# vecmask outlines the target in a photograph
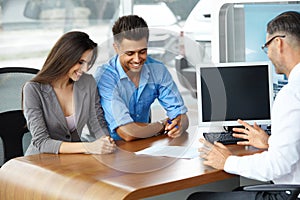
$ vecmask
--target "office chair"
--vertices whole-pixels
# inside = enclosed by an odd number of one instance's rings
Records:
[[[23,114],[22,109],[22,88],[25,83],[31,79],[37,74],[39,70],[30,68],[16,67],[8,67],[4,68],[0,68],[0,109],[0,136],[2,145],[0,145],[0,166],[10,159],[19,156],[23,156],[25,151],[30,143],[24,140],[23,136],[26,134],[26,140],[31,140],[29,131],[26,127],[26,121]]]
[[[194,68],[189,66],[188,62],[185,57],[181,56],[183,55],[179,55],[175,57],[176,63],[175,61],[175,66],[177,77],[181,85],[185,88],[189,90],[192,96],[192,97],[197,98],[197,91],[196,76],[196,72]]]
[[[26,121],[23,114],[22,110],[15,110],[13,111],[9,111],[1,113],[0,114],[0,128],[1,126],[0,136],[2,140],[4,152],[4,158],[3,163],[4,163],[12,158],[18,157],[24,155],[23,148],[23,143],[22,141],[24,134],[28,132],[28,130],[26,127]]]
[[[285,191],[289,191],[291,195],[289,197],[287,200],[296,200],[300,192],[300,185],[286,184],[262,184],[264,185],[259,185],[247,186],[243,188],[246,191],[255,191],[276,192]]]
[[[39,70],[30,68],[14,67],[6,67],[4,68],[0,68],[0,95],[1,97],[0,112],[10,111],[11,110],[21,110],[21,100],[22,88],[25,83],[26,82],[33,78],[35,75]]]

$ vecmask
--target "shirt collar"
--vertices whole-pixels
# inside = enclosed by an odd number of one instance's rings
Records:
[[[118,73],[120,77],[120,79],[129,78],[121,65],[118,54],[116,57],[116,66]],[[147,61],[146,61],[143,66],[141,72],[141,80],[143,80],[148,79],[149,75],[149,66],[147,65]]]
[[[298,63],[291,71],[289,75],[289,79],[288,77],[289,82],[290,82],[297,79],[298,76],[300,76],[300,63]]]
[[[120,77],[120,79],[128,78],[127,74],[126,73],[121,65],[118,54],[116,57],[116,66],[118,73]]]
[[[147,63],[148,62],[145,62],[142,69],[141,74],[140,85],[144,85],[148,82],[149,74],[150,72],[149,67]]]

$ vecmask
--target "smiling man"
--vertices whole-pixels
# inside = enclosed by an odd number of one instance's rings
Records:
[[[129,141],[141,138],[145,138],[165,133],[167,133],[169,137],[174,138],[179,137],[187,129],[189,122],[186,114],[187,109],[175,83],[165,65],[160,62],[155,60],[147,55],[147,48],[149,36],[149,30],[146,22],[141,17],[134,15],[127,15],[119,18],[115,23],[112,29],[114,37],[114,48],[117,54],[105,64],[97,69],[95,76],[101,98],[102,104],[111,135],[116,140],[122,140]],[[166,111],[167,118],[150,123],[151,115],[150,106],[157,98],[159,102]]]

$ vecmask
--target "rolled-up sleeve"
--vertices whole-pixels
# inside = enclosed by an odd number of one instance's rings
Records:
[[[104,66],[99,68],[95,75],[95,78],[97,83],[98,91],[101,97],[100,101],[104,111],[104,115],[111,133],[115,139],[121,139],[115,134],[115,129],[120,126],[127,124],[134,121],[131,117],[129,110],[124,101],[119,93],[118,88],[119,79],[117,74],[110,70],[108,66]]]
[[[185,114],[187,112],[187,108],[184,104],[183,98],[182,97],[174,81],[173,80],[171,75],[168,70],[162,70],[164,69],[161,70],[162,78],[160,84],[158,85],[159,89],[159,94],[158,99],[160,103],[164,108],[167,112],[168,117],[172,119],[176,117],[181,114]]]

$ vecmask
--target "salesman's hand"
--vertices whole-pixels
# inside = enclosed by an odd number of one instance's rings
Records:
[[[114,152],[116,149],[116,145],[113,139],[108,136],[104,136],[100,138],[93,142],[87,143],[85,144],[85,148],[86,148],[88,153],[93,154],[106,154]]]
[[[233,131],[235,132],[242,133],[244,134],[236,134],[234,133],[233,136],[239,138],[245,139],[248,141],[240,141],[236,144],[241,145],[249,145],[253,146],[257,148],[266,149],[268,148],[268,143],[269,135],[255,123],[254,124],[253,126],[250,125],[242,120],[239,119],[238,122],[239,123],[245,127],[246,128],[233,128]]]
[[[215,144],[211,144],[211,143],[202,138],[200,138],[199,142],[203,143],[204,146],[200,148],[199,147],[200,157],[204,159],[203,164],[206,165],[210,166],[217,169],[223,170],[227,158],[232,154],[228,148],[222,144],[218,142],[215,142]]]

